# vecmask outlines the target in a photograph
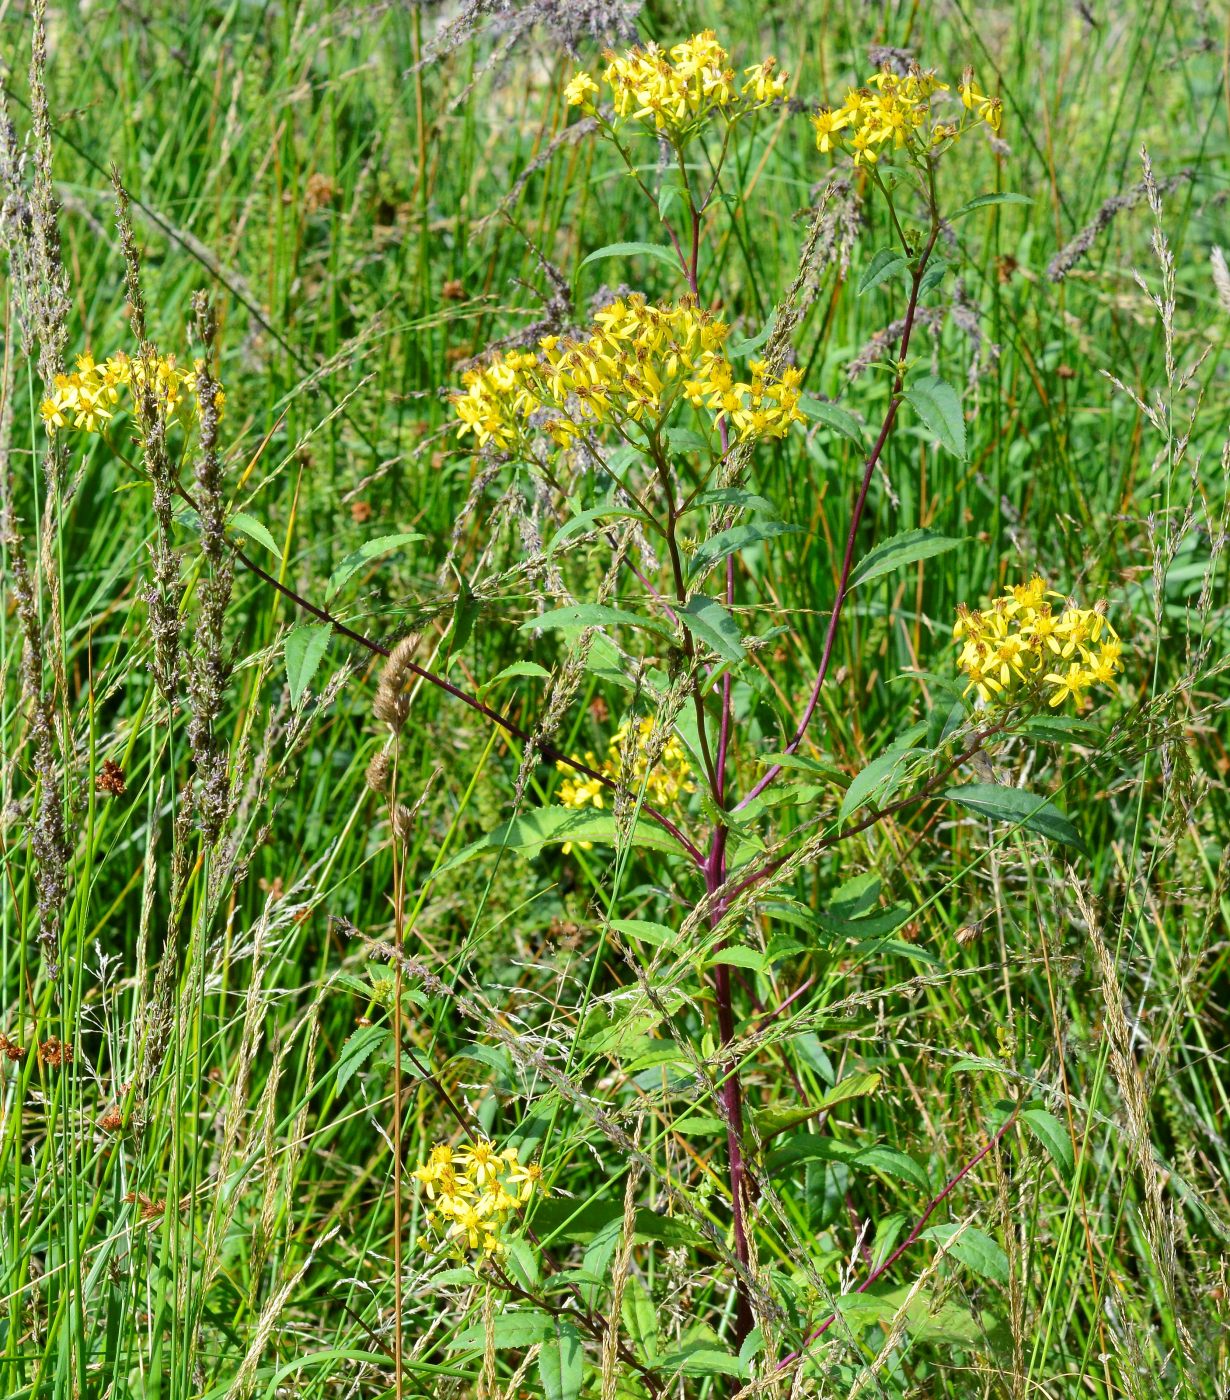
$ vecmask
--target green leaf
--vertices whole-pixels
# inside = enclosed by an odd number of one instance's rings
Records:
[[[900,252],[892,248],[885,248],[877,251],[864,271],[857,288],[857,295],[860,296],[907,267],[906,257]]]
[[[683,513],[708,506],[719,505],[727,505],[759,512],[772,513],[777,509],[772,502],[760,495],[735,487],[709,489],[701,493],[689,504]]]
[[[566,522],[551,539],[545,551],[546,557],[550,558],[569,539],[577,535],[586,533],[595,527],[598,522],[606,518],[642,518],[637,511],[617,505],[604,505],[581,512]]]
[[[300,625],[287,634],[284,641],[284,655],[286,671],[293,707],[298,707],[326,651],[332,630],[331,623],[313,622]]]
[[[879,1086],[880,1076],[878,1072],[866,1072],[849,1076],[839,1082],[809,1106],[773,1109],[753,1113],[755,1125],[763,1142],[802,1123],[837,1104],[856,1098],[873,1094]]]
[[[800,396],[799,408],[809,417],[823,423],[849,439],[861,448],[865,447],[865,435],[862,427],[852,414],[836,405],[807,396]]]
[[[667,428],[665,434],[667,445],[673,453],[708,453],[711,449],[711,442],[701,434],[693,430],[684,428]]]
[[[922,1237],[931,1239],[947,1247],[951,1241],[948,1252],[976,1274],[998,1283],[1007,1284],[1011,1275],[1007,1256],[1000,1245],[984,1232],[972,1227],[962,1227],[954,1222],[931,1227],[922,1232]]]
[[[729,947],[717,951],[706,958],[706,965],[728,965],[754,971],[763,971],[767,960],[764,952],[744,947]]]
[[[644,816],[637,819],[628,837],[621,834],[612,813],[579,810],[562,806],[552,806],[531,810],[503,823],[456,854],[436,871],[437,875],[466,863],[482,853],[493,850],[510,850],[527,859],[538,855],[544,846],[569,842],[588,841],[614,845],[627,838],[635,848],[677,853],[681,848],[662,828]]]
[[[474,623],[480,611],[477,599],[463,579],[454,603],[452,633],[449,644],[450,653],[456,653],[463,650],[472,632]]]
[[[799,526],[779,521],[767,521],[761,524],[750,524],[738,526],[722,531],[701,543],[693,555],[689,566],[688,577],[689,582],[705,572],[719,561],[752,545],[785,535],[804,533]]]
[[[228,519],[228,523],[267,549],[277,557],[281,558],[281,550],[268,529],[251,515],[245,512],[234,512]]]
[[[966,455],[965,425],[959,396],[954,388],[940,377],[924,376],[913,381],[904,393],[904,397],[933,436],[949,451],[963,461]]]
[[[925,529],[914,529],[899,533],[879,543],[862,559],[856,568],[849,584],[850,589],[893,571],[946,552],[965,544],[964,539],[948,537]]]
[[[563,1319],[556,1322],[554,1335],[543,1343],[538,1359],[538,1366],[544,1400],[577,1400],[583,1379],[583,1351],[580,1334],[573,1323]]]
[[[947,789],[942,795],[977,813],[998,821],[1005,821],[1046,836],[1083,853],[1088,853],[1079,832],[1067,816],[1046,797],[1017,788],[990,783],[968,783]]]
[[[947,223],[952,223],[977,210],[998,205],[1013,204],[1029,205],[1033,202],[1031,198],[1018,193],[1002,192],[1000,193],[985,193],[974,198],[958,208],[955,212],[947,216]]]
[[[753,337],[727,342],[724,350],[727,357],[743,358],[755,352],[767,343],[773,331],[774,325],[774,319],[771,315],[769,320],[761,331]]]
[[[410,544],[422,541],[426,537],[418,533],[399,533],[384,536],[368,541],[343,559],[331,575],[326,588],[326,596],[331,597],[338,592],[345,583],[366,564],[373,560]]]
[[[685,1345],[661,1359],[657,1367],[669,1376],[681,1375],[702,1376],[720,1375],[742,1377],[748,1373],[748,1363],[736,1356],[723,1350],[714,1342],[699,1340]]]
[[[554,1334],[555,1320],[546,1312],[536,1309],[510,1309],[500,1313],[493,1319],[492,1328],[494,1343],[497,1349],[528,1348]],[[448,1345],[450,1352],[484,1347],[486,1339],[485,1323],[480,1322],[462,1330]]]
[[[864,1167],[887,1177],[905,1181],[929,1194],[931,1190],[930,1180],[920,1165],[905,1153],[883,1146],[860,1147],[856,1144],[818,1133],[799,1133],[769,1154],[767,1164],[771,1171],[813,1159],[842,1162],[856,1168]]]
[[[582,1270],[595,1282],[580,1285],[588,1307],[596,1307],[600,1292],[605,1282],[609,1266],[622,1236],[622,1214],[613,1217],[598,1230],[584,1252],[582,1260]]]
[[[622,1311],[624,1328],[640,1357],[649,1364],[656,1362],[659,1339],[658,1315],[651,1296],[643,1283],[634,1277],[629,1279],[624,1294]]]
[[[352,1078],[389,1037],[389,1030],[381,1024],[358,1028],[343,1044],[337,1063],[336,1074],[337,1094],[341,1096]]]
[[[619,919],[610,921],[610,926],[617,931],[645,943],[656,946],[672,942],[676,936],[675,931],[659,923],[636,919]]]
[[[551,673],[548,669],[536,663],[527,661],[517,661],[503,668],[481,686],[480,694],[488,692],[503,680],[519,677],[550,679]]]
[[[843,823],[861,807],[869,802],[881,806],[910,778],[912,761],[926,753],[918,747],[881,754],[856,775],[846,792],[839,811],[839,822]]]
[[[942,281],[949,269],[945,260],[934,254],[930,259],[919,283],[919,297],[925,295]]]
[[[1075,1169],[1075,1160],[1072,1142],[1067,1128],[1052,1113],[1040,1108],[1029,1108],[1021,1111],[1021,1118],[1050,1154],[1065,1181],[1071,1182]]]
[[[553,629],[565,632],[576,631],[591,627],[609,627],[621,625],[635,626],[670,636],[671,630],[664,621],[645,617],[627,610],[596,604],[583,604],[554,609],[528,619],[520,625],[519,630],[525,632]]]
[[[690,599],[687,605],[677,612],[683,624],[696,638],[714,651],[726,661],[741,661],[744,656],[741,633],[730,614],[717,602],[700,594]]]
[[[641,242],[618,242],[598,248],[585,257],[579,266],[583,267],[597,260],[619,257],[630,257],[641,255],[654,258],[669,265],[677,272],[680,268],[680,261],[672,247]]]

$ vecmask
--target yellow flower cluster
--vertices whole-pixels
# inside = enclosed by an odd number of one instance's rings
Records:
[[[608,63],[601,77],[610,89],[616,120],[644,123],[680,142],[716,111],[731,121],[785,95],[788,75],[777,70],[776,59],[769,57],[744,69],[744,81],[740,83],[726,52],[709,29],[667,51],[652,43],[631,48],[620,56],[609,50],[603,55]],[[599,86],[583,69],[566,85],[565,96],[567,103],[592,113]]]
[[[590,333],[583,338],[547,336],[540,343],[540,355],[525,350],[495,355],[486,365],[463,375],[464,391],[452,396],[461,435],[472,434],[479,444],[510,451],[537,425],[560,447],[568,446],[587,425],[610,425],[621,431],[633,424],[653,433],[682,399],[713,413],[715,422],[726,421],[741,441],[785,436],[792,423],[804,421],[799,406],[800,370],[789,366],[776,376],[761,362],[750,363],[750,380],[738,380],[721,350],[730,328],[687,297],[675,304],[655,305],[636,294],[617,300],[596,314]]]
[[[1047,703],[1054,708],[1070,697],[1080,703],[1090,686],[1113,684],[1116,673],[1122,669],[1120,639],[1108,620],[1104,602],[1086,610],[1046,589],[1044,581],[1036,576],[994,599],[989,610],[977,611],[960,604],[953,638],[962,644],[957,665],[969,677],[966,693],[973,689],[985,704],[1016,702],[1041,694],[1043,686],[1052,687]],[[1058,610],[1048,599],[1061,599]]]
[[[905,76],[898,76],[886,67],[870,77],[866,86],[848,90],[843,104],[835,109],[823,108],[811,117],[819,152],[849,151],[855,164],[875,165],[884,152],[905,148],[914,156],[957,139],[970,124],[964,116],[960,124],[941,122],[931,124],[931,97],[937,92],[948,91],[948,85],[938,81],[934,72],[913,67]],[[975,85],[971,69],[966,69],[957,90],[966,111],[998,133],[1002,122],[1002,107],[998,98],[989,97]]]
[[[587,751],[584,757],[585,765],[638,795],[644,787],[646,801],[657,807],[667,806],[695,790],[687,750],[676,734],[670,734],[652,771],[647,764],[646,745],[655,728],[654,718],[647,716],[638,722],[638,741],[629,764],[625,750],[630,731],[626,720],[609,740],[607,755],[601,762],[593,751]],[[609,790],[598,778],[579,773],[561,759],[555,766],[565,777],[558,794],[563,805],[579,810],[604,808]],[[574,843],[568,842],[562,846],[563,854],[570,854]],[[584,850],[592,849],[592,842],[576,842]]]
[[[426,1252],[444,1250],[463,1257],[474,1252],[484,1258],[504,1252],[500,1234],[505,1225],[542,1187],[542,1169],[536,1164],[520,1162],[516,1147],[499,1152],[491,1142],[480,1139],[456,1149],[445,1143],[434,1145],[426,1162],[412,1173],[427,1199],[426,1223],[432,1233],[419,1235],[418,1246]]]
[[[191,369],[178,369],[174,356],[159,357],[149,363],[141,357],[131,358],[121,351],[98,364],[89,352],[77,356],[75,372],[56,375],[53,393],[39,407],[47,432],[53,433],[70,427],[89,433],[101,433],[118,408],[122,391],[140,392],[149,384],[158,414],[166,421],[177,418],[186,425],[192,412],[199,413],[195,384],[201,361]],[[220,415],[225,395],[219,388],[216,400]]]

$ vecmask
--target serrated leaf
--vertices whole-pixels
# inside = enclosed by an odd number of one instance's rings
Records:
[[[583,267],[598,260],[621,257],[647,256],[668,264],[678,272],[681,262],[672,247],[641,242],[618,242],[598,248],[585,257],[579,266]]]
[[[998,205],[1013,204],[1022,204],[1027,205],[1033,202],[1031,198],[1018,193],[1003,192],[999,193],[987,193],[978,196],[961,206],[953,213],[947,216],[947,222],[951,223],[977,210]]]
[[[752,337],[727,342],[724,348],[724,352],[728,357],[743,358],[755,352],[765,345],[773,332],[775,318],[771,316],[765,326],[759,333]]]
[[[1023,1109],[1019,1115],[1046,1149],[1058,1168],[1063,1179],[1070,1182],[1074,1176],[1075,1160],[1071,1138],[1067,1129],[1059,1119],[1049,1112],[1040,1108]]]
[[[880,1082],[879,1072],[867,1072],[849,1076],[839,1082],[809,1106],[763,1110],[753,1114],[756,1128],[763,1142],[802,1123],[837,1104],[874,1093]]]
[[[832,1138],[824,1134],[801,1133],[793,1137],[769,1154],[767,1163],[770,1170],[817,1158],[822,1160],[841,1162],[855,1168],[866,1168],[895,1179],[905,1181],[929,1194],[931,1187],[927,1174],[913,1158],[895,1149],[881,1146],[860,1147],[854,1143]]]
[[[773,503],[761,495],[733,487],[712,489],[702,492],[688,505],[683,513],[713,505],[728,505],[760,512],[774,513],[776,509]]]
[[[580,1333],[574,1324],[565,1319],[556,1320],[554,1335],[545,1340],[538,1356],[538,1366],[544,1400],[577,1400],[583,1379],[583,1351]]]
[[[891,248],[877,250],[864,272],[857,287],[857,295],[861,296],[881,283],[889,277],[906,268],[907,260],[901,252]]]
[[[804,533],[799,526],[779,521],[766,521],[760,524],[750,524],[738,526],[722,531],[701,543],[693,555],[689,566],[688,577],[689,582],[697,578],[719,561],[750,546],[785,535]]]
[[[882,754],[866,766],[852,781],[844,796],[839,812],[839,822],[843,823],[862,806],[870,802],[880,807],[909,779],[913,760],[925,754],[926,750],[911,748],[901,751]]]
[[[879,543],[862,559],[856,568],[849,584],[850,589],[893,571],[946,552],[964,544],[963,539],[944,536],[926,529],[914,529],[899,533]]]
[[[503,823],[456,854],[436,871],[438,875],[464,864],[485,852],[495,850],[511,850],[524,858],[533,858],[547,845],[585,841],[615,844],[627,841],[634,847],[677,853],[680,847],[662,828],[644,816],[639,817],[628,832],[621,833],[613,814],[582,811],[561,805],[531,810]]]
[[[267,527],[246,512],[235,512],[228,517],[228,523],[267,549],[281,559],[281,550]]]
[[[342,1095],[352,1078],[390,1036],[387,1027],[374,1025],[358,1028],[343,1044],[337,1063],[336,1084],[338,1096]]]
[[[741,634],[733,618],[720,604],[705,596],[699,595],[690,599],[687,605],[678,611],[681,622],[698,639],[726,661],[741,661],[744,656]]]
[[[503,668],[482,685],[480,693],[486,693],[504,680],[520,677],[543,679],[550,679],[551,673],[548,669],[536,663],[527,661],[517,661]]]
[[[326,596],[331,597],[338,592],[345,583],[366,564],[404,546],[421,541],[426,537],[419,533],[410,532],[387,535],[368,541],[343,559],[331,575],[326,588]]]
[[[918,293],[920,297],[924,295],[941,283],[949,268],[945,260],[934,254],[929,260],[920,280]]]
[[[807,396],[800,396],[799,407],[807,416],[825,424],[850,440],[861,448],[865,446],[865,435],[862,427],[852,414],[836,405]]]
[[[545,555],[549,558],[572,537],[586,533],[602,520],[606,518],[641,518],[637,511],[617,505],[603,505],[579,513],[566,522],[551,539],[546,548]]]
[[[297,708],[301,702],[327,648],[332,630],[330,623],[316,622],[301,624],[286,635],[283,646],[285,665],[292,706]]]
[[[523,632],[553,629],[566,632],[575,631],[590,627],[612,627],[622,625],[638,627],[670,636],[672,631],[663,621],[646,617],[630,611],[597,604],[582,604],[551,610],[526,620],[518,629]]]
[[[1082,837],[1069,818],[1048,798],[1022,789],[990,783],[968,783],[948,789],[941,795],[983,816],[1021,826],[1087,854]]]
[[[617,931],[640,941],[656,946],[672,942],[676,936],[675,931],[660,923],[636,919],[619,919],[610,921],[610,926]]]
[[[729,947],[715,951],[705,959],[707,965],[728,965],[758,972],[764,970],[767,958],[763,952],[745,947]]]
[[[555,1321],[548,1313],[535,1309],[510,1309],[497,1314],[492,1323],[493,1342],[497,1349],[527,1348],[545,1339],[554,1333]],[[482,1348],[486,1341],[486,1325],[480,1322],[464,1329],[448,1343],[448,1350],[455,1351]]]
[[[959,396],[954,388],[940,377],[924,376],[913,381],[904,392],[904,396],[928,430],[941,445],[963,461],[966,455],[965,425]]]
[[[719,1348],[714,1342],[696,1341],[685,1345],[661,1359],[657,1368],[669,1376],[681,1375],[702,1376],[720,1375],[742,1377],[748,1373],[748,1364],[736,1356]]]
[[[963,1227],[954,1223],[947,1223],[928,1228],[922,1232],[922,1237],[931,1239],[947,1247],[947,1252],[981,1277],[1003,1284],[1009,1283],[1010,1268],[1007,1256],[1001,1246],[984,1232],[972,1227]]]

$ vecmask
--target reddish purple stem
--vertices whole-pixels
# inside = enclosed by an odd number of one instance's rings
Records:
[[[905,1252],[918,1238],[933,1212],[952,1192],[956,1187],[993,1149],[1017,1120],[1015,1110],[978,1154],[949,1180],[941,1192],[932,1200],[905,1240],[853,1291],[862,1294],[875,1283]],[[776,1365],[775,1372],[780,1371],[801,1359],[806,1349],[827,1331],[840,1315],[834,1310],[819,1327],[805,1338],[799,1350],[789,1355]]]
[[[803,740],[816,709],[831,661],[841,614],[848,594],[858,532],[872,478],[888,438],[901,402],[904,375],[899,371],[895,378],[889,405],[880,431],[867,460],[848,530],[842,567],[818,672],[803,715],[793,737],[785,749],[787,756],[795,753]],[[916,314],[921,280],[938,234],[938,226],[933,226],[929,239],[913,273],[911,292],[897,358],[902,363],[907,355]],[[733,810],[741,810],[767,788],[783,770],[784,764],[773,764]]]

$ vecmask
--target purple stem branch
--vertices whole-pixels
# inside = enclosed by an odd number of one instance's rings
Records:
[[[235,556],[244,567],[298,607],[333,627],[335,631],[374,654],[386,658],[391,654],[388,648],[346,625],[330,613],[299,594],[262,568],[236,547]],[[523,743],[535,743],[534,736],[512,720],[442,677],[410,660],[405,663],[406,669],[421,679],[449,694]],[[705,855],[670,819],[647,803],[641,810],[676,840],[698,868],[705,871],[707,863]],[[614,780],[558,749],[548,742],[540,742],[537,747],[546,762],[561,762],[613,791],[618,787]],[[189,493],[181,489],[180,493],[195,510],[195,503]]]
[[[905,1240],[876,1268],[872,1270],[854,1292],[863,1293],[877,1281],[912,1245],[918,1238],[933,1212],[953,1191],[962,1180],[990,1153],[1016,1121],[1017,1115],[1015,1110],[976,1156],[950,1179],[939,1194],[933,1198]],[[836,1320],[840,1313],[833,1311],[821,1325],[804,1339],[799,1349],[779,1362],[774,1369],[776,1373],[799,1361],[808,1347],[826,1332]]]
[[[858,532],[872,478],[893,426],[901,401],[904,375],[900,367],[894,380],[888,408],[879,433],[867,460],[848,529],[842,567],[818,672],[802,717],[792,738],[784,750],[787,755],[795,753],[802,742],[817,707],[833,654],[838,627],[846,598],[850,590],[850,580]],[[910,299],[905,316],[897,360],[903,364],[908,351],[917,311],[921,280],[938,235],[939,225],[933,214],[930,236],[913,271]],[[783,770],[784,764],[773,764],[755,785],[736,805],[735,810],[741,810],[767,788]]]

